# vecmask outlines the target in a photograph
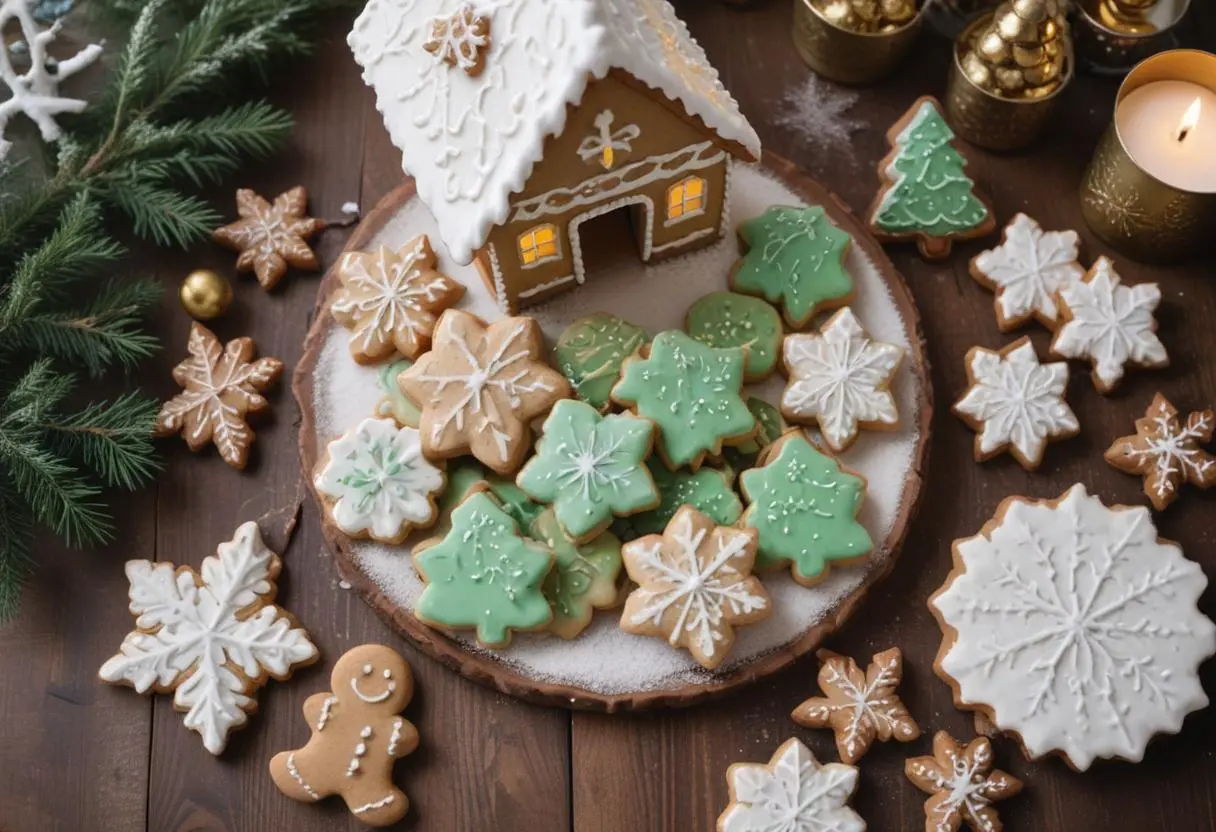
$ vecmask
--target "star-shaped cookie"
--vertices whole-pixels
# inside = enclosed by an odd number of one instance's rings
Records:
[[[289,266],[314,271],[321,268],[316,256],[306,241],[324,229],[327,223],[323,220],[306,216],[307,194],[305,188],[297,186],[278,196],[272,205],[250,189],[238,189],[236,199],[240,220],[215,230],[212,235],[214,241],[240,253],[236,266],[240,272],[253,271],[263,289],[272,289],[283,276]]]
[[[1105,453],[1105,459],[1114,468],[1144,478],[1144,492],[1158,511],[1164,510],[1177,496],[1182,485],[1187,482],[1204,489],[1216,485],[1216,457],[1203,450],[1203,446],[1211,441],[1216,417],[1211,409],[1190,413],[1185,422],[1181,422],[1177,409],[1159,392],[1154,398],[1144,417],[1136,421],[1136,434],[1118,438]]]
[[[987,738],[977,738],[964,748],[945,731],[939,731],[934,738],[933,755],[908,759],[905,764],[905,774],[912,783],[931,796],[925,803],[925,832],[957,832],[965,820],[973,829],[983,832],[999,832],[1002,827],[997,811],[991,804],[1018,794],[1024,786],[1020,780],[1000,770],[992,771],[993,760],[991,746]]]

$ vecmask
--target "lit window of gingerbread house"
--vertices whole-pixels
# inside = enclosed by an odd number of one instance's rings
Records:
[[[415,179],[418,195],[431,211],[450,256],[460,263],[475,262],[505,311],[512,312],[583,282],[586,271],[579,228],[588,221],[617,210],[628,211],[641,260],[648,262],[710,244],[725,234],[730,161],[759,158],[759,139],[668,2],[660,0],[370,0],[348,39],[395,145],[403,152],[403,169]]]

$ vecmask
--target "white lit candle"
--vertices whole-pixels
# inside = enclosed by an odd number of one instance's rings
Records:
[[[1116,122],[1120,138],[1128,154],[1141,169],[1167,185],[1193,193],[1216,193],[1216,92],[1198,84],[1177,80],[1163,80],[1146,84],[1129,92],[1118,104]]]

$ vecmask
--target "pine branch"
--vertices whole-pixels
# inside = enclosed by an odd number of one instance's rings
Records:
[[[0,475],[0,621],[4,621],[16,613],[19,601],[21,588],[34,568],[31,552],[34,529],[34,522],[26,506],[20,499],[15,485]]]
[[[131,219],[135,233],[139,236],[149,238],[159,246],[188,248],[190,244],[207,237],[212,229],[220,224],[220,215],[199,197],[178,192],[151,182],[135,180],[126,182],[120,187],[110,187],[105,194]]]
[[[130,393],[110,402],[95,403],[45,426],[57,451],[65,457],[79,460],[90,469],[108,486],[133,490],[147,483],[160,467],[150,437],[160,409],[160,402],[135,393]]]

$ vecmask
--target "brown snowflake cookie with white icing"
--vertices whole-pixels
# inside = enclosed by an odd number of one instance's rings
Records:
[[[833,728],[837,749],[843,763],[853,765],[866,753],[875,739],[885,742],[894,739],[901,742],[908,742],[920,737],[920,729],[895,691],[902,680],[902,652],[896,647],[875,654],[865,673],[852,658],[824,650],[818,652],[822,662],[817,680],[824,696],[810,698],[801,703],[791,715],[795,722],[809,728]]]
[[[992,769],[993,761],[991,743],[987,738],[979,737],[964,747],[944,731],[939,731],[934,738],[932,756],[909,758],[905,764],[905,774],[912,783],[931,796],[925,803],[925,832],[957,832],[965,821],[973,829],[983,832],[1000,832],[1002,825],[997,812],[992,804],[1018,794],[1023,788],[1022,782],[1004,771]]]
[[[450,309],[443,313],[434,331],[432,349],[397,377],[401,390],[421,409],[420,428],[423,452],[431,459],[445,459],[469,453],[492,470],[504,475],[515,473],[531,447],[530,421],[547,413],[558,400],[571,397],[571,388],[563,376],[544,362],[543,340],[539,325],[529,317],[507,317],[488,325],[471,313]]]
[[[411,668],[397,652],[383,645],[369,644],[352,648],[339,659],[331,675],[331,692],[316,693],[305,701],[302,711],[313,735],[302,749],[277,753],[269,765],[270,774],[280,792],[300,802],[315,802],[332,795],[340,795],[352,813],[363,823],[377,827],[390,826],[406,814],[409,804],[407,796],[391,782],[393,762],[415,751],[420,738],[413,724],[399,715],[412,698],[414,688]]]
[[[303,187],[298,186],[278,196],[272,204],[250,189],[238,189],[236,199],[240,220],[215,230],[212,235],[214,241],[240,253],[235,266],[239,272],[253,271],[262,288],[269,290],[279,282],[289,266],[314,272],[320,268],[319,261],[307,241],[328,226],[324,220],[306,216],[307,192]]]
[[[1188,482],[1204,490],[1216,484],[1216,458],[1202,448],[1212,440],[1216,416],[1211,409],[1190,413],[1185,422],[1180,419],[1178,411],[1163,394],[1157,393],[1144,417],[1135,422],[1136,433],[1116,440],[1105,453],[1105,459],[1112,467],[1129,474],[1142,476],[1144,492],[1156,510],[1162,511],[1178,496],[1181,486]]]

